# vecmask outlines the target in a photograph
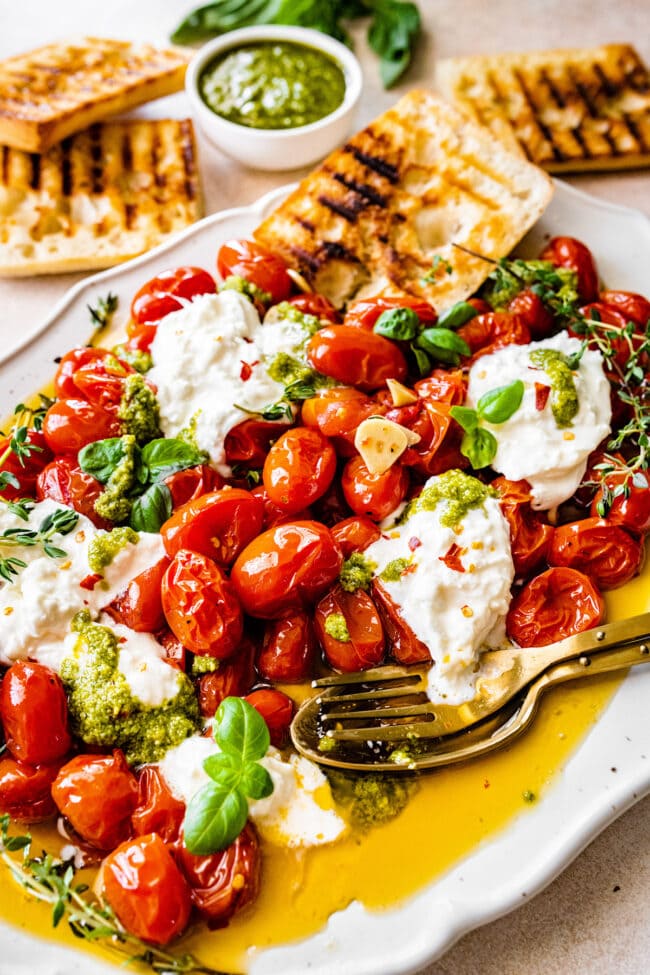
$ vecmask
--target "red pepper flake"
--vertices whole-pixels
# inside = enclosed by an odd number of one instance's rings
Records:
[[[543,411],[547,403],[551,390],[550,386],[536,382],[535,385],[535,405],[537,411]]]
[[[460,560],[460,556],[465,550],[454,542],[444,556],[439,557],[439,560],[444,562],[447,567],[454,571],[462,572],[466,571]]]
[[[416,571],[417,567],[417,563],[410,562],[399,575],[404,576],[410,574]]]
[[[411,551],[414,551],[423,544],[420,539],[416,537],[411,537],[408,542],[408,546]]]
[[[79,582],[80,587],[84,589],[89,591],[93,591],[96,584],[104,578],[101,574],[96,573],[87,576]]]
[[[241,362],[240,379],[243,381],[247,381],[252,376],[253,367],[259,364],[259,359],[252,363],[245,362],[244,360],[240,360]]]

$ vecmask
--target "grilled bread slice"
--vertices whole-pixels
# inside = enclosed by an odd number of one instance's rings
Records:
[[[107,267],[148,250],[202,215],[192,121],[191,120],[141,120],[101,123],[71,137],[39,156],[0,145],[0,276],[23,276]]]
[[[380,294],[407,293],[424,297],[441,310],[470,295],[491,271],[490,265],[453,245],[461,246],[493,259],[507,254],[543,211],[552,194],[552,182],[544,172],[508,151],[488,132],[429,91],[413,91],[325,160],[254,233],[257,240],[279,254],[338,307],[355,298]]]
[[[439,62],[436,71],[436,86],[447,98],[489,129],[511,149],[520,151],[533,162],[553,172],[618,169],[650,165],[650,74],[633,47],[625,44],[610,44],[590,49],[573,49],[448,59]]]
[[[149,45],[106,39],[86,38],[78,42],[58,43],[0,62],[0,143],[30,152],[42,153],[67,136],[105,118],[182,88],[188,55],[175,50],[159,50]]]

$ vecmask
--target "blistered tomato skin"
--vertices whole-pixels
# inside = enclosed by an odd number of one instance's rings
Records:
[[[353,552],[362,551],[381,537],[381,532],[377,526],[370,518],[360,515],[341,520],[330,529],[334,538],[341,548],[344,558],[348,559]]]
[[[606,606],[598,588],[585,574],[572,568],[562,567],[553,567],[529,581],[514,598],[507,616],[506,627],[509,638],[522,647],[543,646],[592,628],[603,621]]]
[[[43,433],[48,447],[55,454],[75,454],[90,442],[118,436],[122,433],[122,424],[114,415],[99,407],[80,399],[58,400],[48,410],[43,421]]]
[[[52,795],[59,811],[65,816],[82,839],[100,850],[112,850],[131,834],[131,817],[138,801],[138,783],[130,771],[121,751],[115,750],[112,755],[78,755],[62,767],[52,787]]]
[[[80,392],[74,380],[74,375],[80,367],[92,362],[102,362],[109,354],[106,350],[83,346],[71,350],[62,357],[57,369],[54,380],[54,387],[57,398],[62,399],[70,399],[79,398]]]
[[[600,293],[599,300],[607,306],[614,308],[623,314],[627,320],[633,322],[644,330],[650,318],[650,301],[642,295],[631,292],[611,290],[605,290]]]
[[[135,326],[158,321],[171,312],[183,307],[183,299],[188,300],[197,295],[212,293],[216,291],[215,281],[207,271],[195,267],[185,266],[165,271],[144,284],[134,296],[131,307],[131,317]],[[131,324],[127,330],[131,336],[137,330]]]
[[[140,836],[156,832],[167,844],[176,841],[179,836],[185,812],[185,804],[171,793],[158,767],[154,765],[146,765],[138,772],[138,802],[133,812],[131,820],[133,832]]]
[[[581,521],[564,524],[555,529],[548,554],[548,561],[551,566],[567,566],[583,572],[603,591],[614,589],[628,582],[639,572],[643,558],[643,547],[640,541],[621,527],[599,518],[587,518]]]
[[[623,494],[615,496],[606,516],[609,523],[620,526],[635,533],[644,534],[650,531],[650,475],[640,470],[637,474],[638,484],[629,478],[627,497]],[[615,472],[606,476],[605,483],[611,492],[625,482],[626,474]],[[599,489],[593,500],[590,513],[594,517],[600,517],[599,506],[603,499],[603,490]],[[641,486],[641,482],[645,482],[645,487]]]
[[[325,595],[316,608],[314,623],[318,637],[330,667],[342,672],[351,672],[377,666],[383,661],[385,648],[384,629],[379,615],[371,598],[362,589],[349,593],[338,584],[332,591]],[[327,621],[334,613],[343,617],[349,640],[340,640],[328,632]]]
[[[263,467],[263,482],[270,501],[289,514],[295,514],[321,497],[328,489],[336,472],[336,454],[330,442],[319,430],[298,427],[287,431],[271,446]]]
[[[213,718],[219,706],[226,697],[233,696],[243,696],[250,691],[256,680],[256,676],[254,664],[255,646],[248,636],[244,636],[235,654],[226,661],[221,662],[217,670],[205,674],[200,677],[198,691],[199,707],[202,715],[207,718]]]
[[[257,669],[262,679],[274,682],[297,683],[306,680],[311,674],[317,646],[310,613],[299,611],[278,620],[269,621],[266,625],[262,647],[257,662]]]
[[[262,467],[271,445],[277,438],[289,428],[288,424],[272,422],[261,419],[246,419],[231,429],[225,436],[224,445],[226,460],[229,465],[241,465],[247,468],[258,468]]]
[[[289,298],[293,285],[283,260],[254,241],[234,239],[226,242],[220,249],[217,255],[217,269],[220,276],[224,279],[230,276],[240,276],[271,296],[271,303],[276,304]]]
[[[523,317],[508,311],[483,313],[477,316],[458,329],[457,333],[469,346],[474,359],[493,352],[510,344],[527,345],[531,340],[530,330]]]
[[[248,614],[263,619],[277,619],[291,612],[310,607],[338,576],[343,560],[340,549],[327,528],[318,522],[308,520],[285,523],[265,531],[250,543],[238,558],[232,570],[231,581],[244,609]]]
[[[290,697],[277,689],[271,688],[259,688],[247,695],[245,700],[259,712],[268,726],[272,745],[276,747],[282,747],[287,742],[290,724],[295,712],[295,705]]]
[[[124,842],[107,857],[102,868],[103,895],[126,930],[143,940],[161,945],[167,944],[181,934],[187,926],[191,910],[191,898],[189,886],[160,836],[152,833]]]
[[[22,458],[22,462],[11,449],[10,438],[0,438],[0,457],[8,454],[0,466],[0,471],[11,474],[18,482],[18,486],[8,483],[1,488],[2,498],[8,501],[26,498],[34,497],[39,476],[53,456],[41,432],[30,429],[27,435],[27,441],[34,448],[27,457]]]
[[[103,484],[91,475],[83,471],[73,456],[60,456],[49,463],[38,475],[36,482],[36,500],[48,498],[73,508],[78,512],[91,520],[97,528],[108,530],[112,527],[112,523],[98,515],[93,506],[104,490]]]
[[[305,427],[319,429],[322,434],[331,439],[339,456],[351,457],[355,455],[354,439],[357,428],[362,421],[372,416],[384,413],[386,408],[364,393],[352,387],[345,386],[322,390],[317,396],[305,400],[302,405],[301,420]]]
[[[552,543],[555,528],[543,522],[540,516],[531,508],[532,496],[530,486],[526,480],[513,482],[501,476],[495,479],[492,486],[499,493],[501,509],[509,525],[510,530],[511,548],[516,578],[520,580],[527,578],[546,561],[549,547]]]
[[[170,563],[169,558],[163,558],[134,577],[106,610],[118,622],[136,631],[153,633],[163,629],[166,621],[162,605],[161,592],[162,579]]]
[[[315,293],[306,293],[291,297],[288,301],[304,315],[312,315],[318,318],[322,321],[327,321],[333,324],[339,324],[341,320],[341,316],[337,310],[327,298],[322,295]]]
[[[370,392],[385,386],[387,379],[405,380],[407,372],[406,359],[396,344],[380,335],[347,325],[337,325],[323,328],[312,337],[306,347],[307,360],[314,369],[344,384],[358,387],[361,391]]]
[[[172,496],[172,504],[174,511],[190,501],[195,500],[203,495],[219,490],[224,485],[224,481],[220,474],[208,465],[203,464],[181,470],[167,476],[164,481]]]
[[[421,322],[428,327],[434,324],[437,320],[437,312],[426,300],[405,296],[400,297],[382,296],[369,297],[356,301],[347,309],[344,319],[344,325],[359,328],[371,331],[380,316],[386,311],[391,311],[397,308],[408,308],[415,312]]]
[[[0,760],[0,813],[8,813],[12,818],[25,822],[39,822],[50,818],[56,814],[56,806],[51,794],[51,786],[58,773],[59,764],[34,766],[17,760],[9,756],[2,756]]]
[[[4,676],[0,690],[0,713],[7,748],[15,758],[32,765],[52,763],[66,755],[72,744],[68,720],[68,711],[64,688],[58,675],[44,665],[28,661],[19,661],[11,666]]]
[[[182,549],[188,549],[206,556],[224,567],[230,565],[241,551],[262,529],[264,514],[263,502],[250,492],[242,489],[226,487],[220,490],[201,495],[178,508],[161,528],[161,536],[168,556],[172,557]]]
[[[400,663],[406,665],[431,661],[431,654],[427,646],[419,640],[413,631],[403,619],[400,614],[398,608],[386,590],[376,578],[372,583],[371,594],[382,621],[392,657]]]
[[[342,487],[345,499],[354,513],[379,521],[391,514],[405,498],[408,490],[409,480],[408,472],[398,461],[382,474],[374,474],[369,471],[361,457],[355,457],[346,464],[342,476]]]
[[[184,647],[196,654],[213,656],[219,659],[227,658],[235,651],[243,635],[243,620],[242,609],[232,585],[221,568],[212,560],[199,553],[181,549],[174,557],[164,575],[161,590],[163,610],[169,627]]]
[[[596,300],[598,295],[598,275],[593,257],[588,248],[578,240],[571,237],[562,236],[551,239],[540,255],[540,259],[549,261],[558,267],[562,267],[576,272],[578,280],[578,292],[583,302],[590,302]]]
[[[550,336],[554,329],[554,318],[551,312],[547,309],[539,295],[528,289],[524,289],[509,302],[508,311],[519,316],[529,329],[531,337],[535,342]]]

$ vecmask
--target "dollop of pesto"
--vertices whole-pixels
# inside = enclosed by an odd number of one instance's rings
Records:
[[[153,360],[150,353],[139,350],[130,350],[124,345],[119,345],[112,350],[119,358],[126,362],[139,373],[143,374],[149,371],[153,365]]]
[[[126,434],[121,438],[123,446],[123,456],[120,462],[114,469],[106,483],[104,491],[99,495],[94,504],[94,510],[100,516],[110,521],[118,523],[128,520],[133,504],[133,498],[128,497],[137,483],[136,437],[131,434]]]
[[[71,629],[79,635],[72,653],[61,662],[60,675],[66,691],[73,733],[87,744],[100,747],[121,747],[130,765],[160,760],[167,751],[197,731],[200,726],[199,708],[192,683],[182,672],[178,672],[178,691],[174,697],[158,707],[149,707],[133,696],[126,680],[118,668],[119,644],[116,636],[109,628],[93,623],[87,611],[82,611],[74,617]]]
[[[99,573],[113,562],[116,555],[129,544],[136,545],[139,541],[139,534],[129,527],[118,527],[106,532],[100,532],[90,541],[88,549],[88,561],[90,569],[95,573]]]
[[[306,331],[305,341],[320,329],[320,320],[317,316],[303,312],[297,307],[289,301],[283,301],[276,305],[273,310],[279,319],[289,321],[302,327]]]
[[[228,290],[232,290],[245,296],[254,304],[258,303],[265,306],[270,304],[272,300],[271,294],[239,275],[229,275],[222,283],[219,288],[219,291]]]
[[[490,275],[481,292],[481,296],[496,310],[503,310],[517,294],[525,288],[532,287],[545,301],[552,297],[562,303],[574,305],[578,300],[577,283],[577,274],[573,270],[556,266],[549,261],[539,260],[525,260],[515,259],[500,266]]]
[[[411,563],[413,559],[404,557],[400,557],[392,560],[387,564],[379,576],[382,581],[389,582],[399,582],[402,576]]]
[[[374,773],[366,773],[356,776],[336,770],[325,769],[335,801],[347,809],[348,817],[352,825],[364,830],[383,825],[395,818],[403,811],[411,797],[420,787],[415,777],[406,778]]]
[[[199,79],[199,91],[204,102],[218,115],[236,124],[263,129],[287,129],[308,125],[331,113],[342,103],[345,95],[345,77],[339,64],[331,57],[312,47],[290,42],[271,41],[253,43],[230,49],[220,54],[205,67]]]
[[[354,592],[360,589],[367,590],[370,586],[377,564],[368,558],[361,552],[353,552],[349,558],[343,564],[339,577],[340,583],[343,589],[349,592]]]
[[[161,435],[159,423],[160,419],[158,402],[153,391],[139,373],[128,375],[124,385],[124,389],[117,414],[124,424],[126,432],[134,437],[136,442],[141,446]]]
[[[341,613],[331,613],[326,618],[324,626],[325,632],[334,639],[340,642],[345,643],[351,642],[351,638],[344,615]]]
[[[561,351],[553,349],[536,349],[530,353],[529,358],[534,365],[544,370],[550,379],[551,391],[551,410],[558,428],[570,427],[579,410],[579,400],[572,370],[565,356]]]
[[[200,676],[207,673],[212,673],[218,670],[220,663],[219,659],[208,655],[195,655],[192,661],[191,670],[193,676]]]
[[[433,484],[428,485],[417,498],[410,502],[400,518],[400,524],[413,514],[422,511],[433,511],[444,502],[444,509],[440,516],[440,522],[443,526],[452,528],[459,524],[470,509],[483,506],[487,498],[496,496],[494,490],[477,479],[459,470],[451,469],[437,476]]]

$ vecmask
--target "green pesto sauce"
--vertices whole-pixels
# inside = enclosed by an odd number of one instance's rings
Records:
[[[88,553],[88,560],[89,566],[93,572],[98,573],[111,564],[117,554],[129,544],[137,544],[139,540],[139,534],[129,527],[117,527],[108,532],[101,532],[94,537],[89,544]]]
[[[159,417],[159,406],[155,395],[153,391],[140,374],[131,374],[125,381],[124,390],[118,410],[118,416],[123,422],[127,433],[133,436],[140,446],[160,436]]]
[[[270,377],[275,381],[284,385],[288,385],[295,382],[312,382],[318,375],[314,370],[297,358],[285,352],[280,352],[274,357],[267,370]]]
[[[126,680],[118,669],[119,645],[115,634],[108,628],[92,623],[86,610],[75,615],[71,628],[79,635],[72,654],[62,660],[60,675],[66,689],[73,733],[88,745],[100,747],[119,747],[124,751],[127,761],[131,764],[159,761],[167,751],[197,731],[200,726],[200,716],[195,693],[191,682],[182,672],[178,671],[178,691],[175,697],[158,707],[146,706],[132,695]]]
[[[204,102],[218,115],[236,124],[259,129],[292,129],[310,124],[333,112],[343,102],[345,94],[345,77],[341,68],[333,58],[310,46],[288,42],[273,41],[254,43],[234,48],[219,55],[206,66],[199,79],[199,92]]]
[[[199,676],[208,673],[212,673],[218,670],[220,663],[219,659],[208,655],[195,655],[192,662],[191,671],[193,676]]]
[[[243,277],[239,275],[229,275],[222,283],[219,288],[219,291],[228,290],[232,290],[245,296],[253,303],[259,303],[265,306],[270,304],[272,299],[271,294]]]
[[[399,582],[401,577],[412,561],[411,558],[400,557],[393,560],[388,563],[378,577],[383,581],[388,582]]]
[[[94,504],[94,510],[100,516],[116,523],[128,520],[133,504],[133,499],[128,496],[134,487],[137,479],[136,458],[136,438],[132,433],[122,436],[123,450],[123,458],[114,470],[106,484],[105,489],[99,496]]]
[[[494,496],[494,491],[477,479],[458,470],[452,469],[440,474],[434,483],[423,490],[421,494],[408,505],[400,519],[401,523],[415,512],[435,510],[441,502],[445,502],[445,508],[440,517],[440,522],[443,526],[452,528],[459,524],[470,509],[483,506],[487,498]]]
[[[572,425],[573,418],[577,415],[579,408],[579,401],[573,373],[563,353],[553,349],[538,349],[531,352],[529,357],[532,363],[542,369],[548,375],[551,385],[551,408],[557,427],[564,428]]]
[[[324,624],[325,632],[334,639],[340,642],[345,643],[351,642],[351,638],[344,615],[341,613],[332,613],[327,616]]]
[[[124,345],[120,345],[115,347],[113,351],[121,359],[125,361],[139,373],[146,373],[153,367],[153,361],[150,354],[141,350],[130,350]]]
[[[349,592],[354,592],[360,589],[367,590],[370,586],[377,564],[365,556],[360,552],[353,552],[350,557],[344,562],[340,573],[339,580],[343,589]]]
[[[306,333],[304,342],[302,344],[304,345],[309,337],[313,336],[320,328],[320,320],[317,316],[302,312],[302,311],[289,301],[283,301],[276,305],[273,310],[281,320],[294,323],[302,327]]]
[[[552,274],[562,282],[559,289],[554,289],[554,294],[563,301],[569,303],[574,303],[578,300],[576,272],[567,268],[557,267],[548,261],[536,260],[516,261],[516,274],[510,273],[504,269],[488,280],[481,293],[482,297],[489,303],[494,310],[503,310],[517,294],[526,287],[538,283],[541,276]]]
[[[412,796],[419,787],[416,779],[369,773],[356,776],[331,769],[325,769],[335,801],[347,809],[349,820],[353,825],[365,830],[384,824],[397,817],[404,809]]]

